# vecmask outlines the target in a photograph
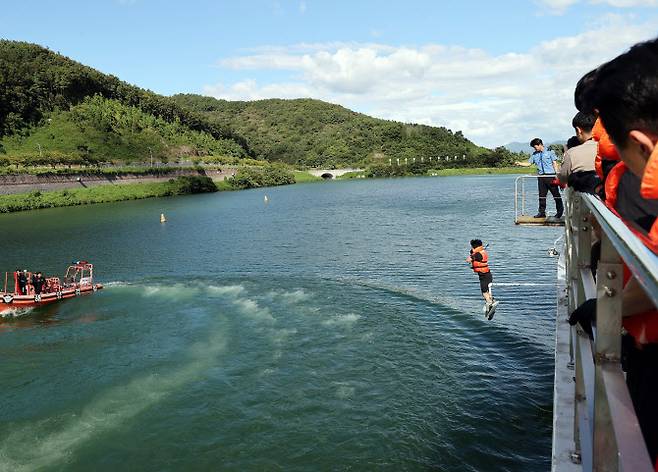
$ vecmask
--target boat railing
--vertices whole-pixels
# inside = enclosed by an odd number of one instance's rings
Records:
[[[556,350],[553,449],[553,470],[618,471],[651,472],[653,469],[626,384],[620,361],[621,355],[623,269],[624,262],[654,304],[658,307],[658,259],[596,196],[567,190],[565,201],[566,206],[563,292],[561,299],[564,305],[558,309]],[[579,324],[569,328],[566,316],[588,299],[596,299],[596,324],[591,338]],[[595,278],[591,269],[591,247],[598,237],[602,244]],[[559,337],[561,329],[568,338],[562,344]],[[572,429],[572,434],[565,434],[565,429]],[[578,469],[573,469],[573,464],[579,464]],[[570,458],[570,465],[563,459]]]
[[[536,213],[539,200],[539,194],[537,180],[540,177],[544,177],[554,179],[558,177],[554,174],[533,175],[527,174],[516,176],[515,182],[514,197],[515,224],[521,225],[550,226],[563,226],[563,220],[554,218],[535,218],[529,215]],[[547,196],[542,198],[552,198],[550,191]]]

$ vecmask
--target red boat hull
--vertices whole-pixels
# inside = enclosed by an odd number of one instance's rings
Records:
[[[39,295],[16,295],[12,293],[4,293],[0,292],[0,313],[11,310],[19,309],[32,308],[56,302],[60,300],[72,298],[86,294],[95,292],[103,288],[102,284],[91,284],[77,287],[72,287],[64,288],[56,292],[43,293]]]

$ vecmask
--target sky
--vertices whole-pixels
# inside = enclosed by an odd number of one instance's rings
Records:
[[[161,94],[196,93],[231,100],[254,100],[270,98],[313,98],[331,102],[374,117],[457,129],[477,144],[489,147],[540,137],[546,141],[565,140],[572,135],[573,89],[578,79],[588,71],[628,49],[634,43],[658,37],[658,0],[474,0],[457,2],[434,0],[377,1],[365,0],[215,0],[160,1],[152,0],[0,0],[0,38],[36,43],[130,83]]]

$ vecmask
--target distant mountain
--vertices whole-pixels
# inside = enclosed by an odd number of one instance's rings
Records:
[[[532,150],[529,146],[528,142],[512,142],[504,145],[502,146],[512,152],[519,152],[527,154],[531,154]]]
[[[511,142],[502,146],[512,152],[519,152],[530,155],[533,151],[529,145],[529,141],[527,142]],[[566,141],[562,140],[554,141],[548,143],[544,143],[546,147],[547,147],[553,144],[557,144],[562,145],[566,144]]]

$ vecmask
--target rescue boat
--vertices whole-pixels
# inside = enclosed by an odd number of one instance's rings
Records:
[[[68,266],[62,280],[58,277],[44,277],[38,280],[35,273],[24,271],[25,283],[20,282],[19,272],[5,273],[4,289],[0,294],[0,315],[11,310],[32,308],[62,300],[67,299],[94,292],[103,288],[102,284],[93,282],[93,264],[86,261],[77,261]],[[11,276],[13,280],[14,290],[10,291],[8,285]],[[40,290],[37,286],[41,286],[40,293],[35,293]]]

